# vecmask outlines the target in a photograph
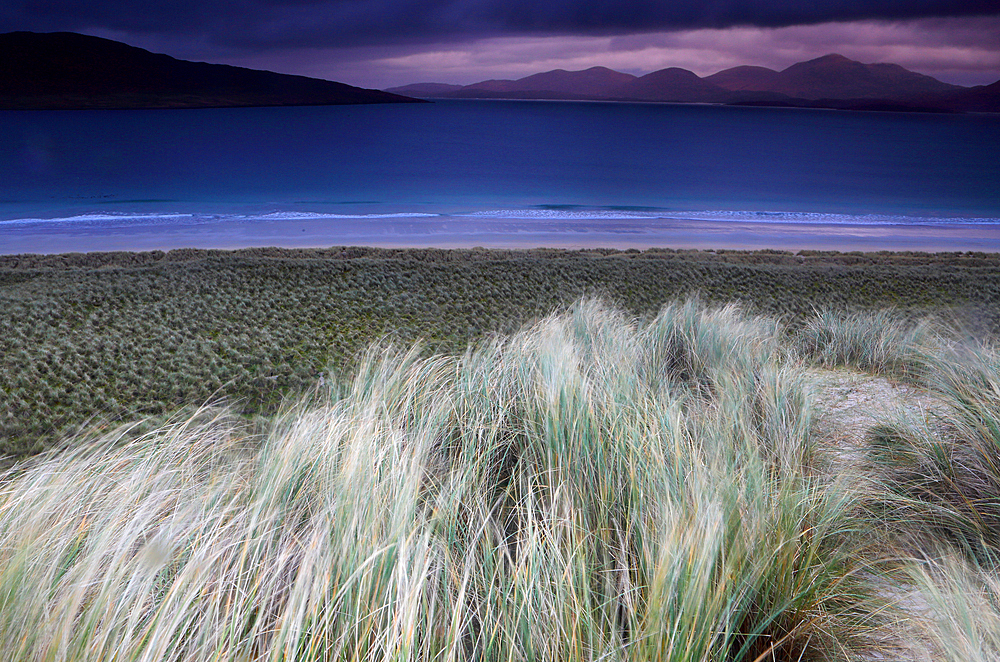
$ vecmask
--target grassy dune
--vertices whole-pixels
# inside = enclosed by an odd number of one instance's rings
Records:
[[[352,366],[284,405],[272,420],[251,422],[224,409],[205,408],[145,431],[93,431],[11,470],[0,479],[0,649],[15,660],[631,660],[724,661],[894,659],[995,660],[1000,656],[1000,460],[1000,358],[992,347],[963,341],[933,324],[881,313],[812,316],[794,325],[738,307],[681,300],[643,318],[584,298],[569,308],[513,332],[480,339],[460,352],[438,353],[408,344],[370,344]],[[822,374],[856,374],[872,383],[906,384],[934,404],[886,413],[857,440],[821,406]]]
[[[307,390],[324,370],[350,374],[357,357],[372,343],[388,336],[404,347],[421,338],[429,352],[461,353],[469,342],[489,334],[507,334],[584,296],[599,296],[633,315],[651,319],[666,302],[696,294],[709,304],[741,301],[749,311],[779,318],[795,328],[811,318],[816,309],[873,311],[891,307],[913,320],[932,313],[977,335],[1000,334],[1000,254],[945,254],[698,251],[420,250],[334,248],[319,250],[250,249],[241,251],[196,251],[0,256],[0,457],[22,457],[52,446],[88,419],[106,423],[169,415],[181,407],[225,398],[242,416],[272,415],[288,395]]]

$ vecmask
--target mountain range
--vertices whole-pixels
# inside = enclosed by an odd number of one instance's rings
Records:
[[[690,71],[672,66],[640,77],[599,66],[580,71],[554,70],[515,80],[488,80],[464,86],[438,83],[421,83],[393,88],[389,92],[423,98],[483,98],[645,101],[832,108],[841,109],[952,112],[1000,112],[1000,83],[969,88],[945,83],[932,77],[908,70],[899,65],[886,63],[864,64],[837,54],[831,54],[790,66],[780,71],[758,66],[738,66],[702,78]]]
[[[839,109],[956,112],[1000,112],[1000,82],[971,88],[948,84],[890,63],[865,64],[834,54],[799,63],[780,71],[757,66],[739,66],[704,77],[674,66],[639,77],[600,66],[581,71],[554,70],[515,80],[488,80],[464,86],[424,82],[379,92],[330,81],[223,65],[184,61],[106,39],[73,33],[0,33],[0,109],[149,108],[179,108],[415,102],[427,98],[480,98],[607,100],[835,108]]]
[[[314,105],[413,102],[418,100],[382,91],[365,89],[330,81],[222,65],[185,61],[106,39],[73,33],[47,33],[13,32],[0,35],[0,109],[169,108]]]

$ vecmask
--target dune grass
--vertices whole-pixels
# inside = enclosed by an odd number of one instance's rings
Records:
[[[818,311],[797,333],[798,349],[813,362],[825,368],[849,367],[866,373],[889,376],[918,383],[928,374],[929,364],[940,350],[941,335],[934,322],[928,318],[907,322],[894,309],[847,313],[826,309]]]
[[[922,622],[922,635],[933,645],[938,658],[950,662],[992,662],[1000,658],[1000,578],[996,573],[942,549],[936,560],[911,564],[909,571],[928,604],[929,617]]]
[[[286,399],[307,390],[325,369],[352,374],[358,354],[385,336],[406,347],[421,339],[428,353],[461,353],[470,341],[494,333],[507,334],[585,296],[601,296],[633,315],[651,318],[669,301],[696,295],[718,307],[736,299],[753,312],[777,317],[794,327],[805,322],[817,306],[873,311],[891,306],[912,320],[935,314],[965,327],[973,335],[1000,334],[1000,254],[843,253],[761,251],[486,249],[452,250],[333,247],[326,249],[175,250],[170,252],[0,256],[0,468],[53,446],[88,420],[114,423],[148,417],[154,426],[178,409],[223,397],[244,416],[272,416]]]
[[[956,544],[970,560],[993,566],[1000,551],[1000,361],[996,351],[984,346],[955,349],[929,357],[926,386],[937,402],[936,410],[919,417],[905,416],[878,426],[869,432],[868,454],[879,477],[893,498],[881,503],[890,509],[892,519],[906,522],[905,529],[911,534],[945,538]]]
[[[711,308],[692,300],[666,305],[654,318],[642,322],[591,299],[508,336],[486,339],[459,355],[429,355],[418,347],[370,346],[350,377],[330,380],[287,406],[261,429],[211,406],[146,432],[106,431],[29,460],[0,477],[0,648],[14,660],[553,660],[672,660],[681,661],[848,660],[891,649],[890,631],[904,626],[900,608],[881,588],[905,520],[925,523],[954,500],[935,502],[910,489],[889,453],[870,453],[885,495],[860,494],[850,477],[830,475],[818,440],[831,437],[819,424],[806,365],[828,361],[805,329],[799,337],[771,318],[752,316],[735,306]],[[951,448],[980,437],[983,463],[997,421],[996,398],[983,387],[998,384],[989,349],[979,349],[980,369],[967,381],[956,352],[918,375],[951,406]],[[905,561],[913,584],[940,601],[920,622],[934,651],[962,651],[961,609],[974,609],[992,593],[960,601],[969,572]],[[934,545],[947,545],[962,528],[957,517],[934,519]],[[893,531],[873,544],[873,517],[898,517]],[[974,640],[988,660],[995,631],[984,620]],[[884,335],[887,317],[860,326]],[[852,365],[878,371],[896,359]],[[998,580],[981,558],[975,570]],[[913,336],[910,347],[940,346]]]

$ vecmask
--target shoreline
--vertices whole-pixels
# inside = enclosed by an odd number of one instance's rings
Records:
[[[529,228],[513,232],[484,229],[466,233],[442,223],[438,226],[406,219],[371,227],[360,222],[346,231],[343,226],[331,227],[327,221],[307,219],[244,223],[229,221],[211,222],[193,226],[161,225],[92,229],[35,226],[4,231],[0,238],[0,255],[84,253],[119,251],[135,252],[191,248],[229,250],[270,247],[297,249],[349,245],[382,248],[419,248],[462,249],[478,247],[504,249],[556,248],[569,250],[603,248],[624,250],[658,248],[710,250],[752,250],[870,252],[888,251],[951,252],[1000,252],[1000,224],[908,225],[904,224],[768,223],[692,219],[661,221],[652,227],[616,230]]]

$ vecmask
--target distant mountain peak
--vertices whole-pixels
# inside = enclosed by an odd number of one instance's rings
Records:
[[[691,76],[698,77],[693,71],[678,67],[668,67],[653,72],[646,75],[649,76],[657,75],[662,76],[676,76],[688,78],[693,77]]]
[[[838,54],[830,54],[818,58],[794,64],[780,72],[772,82],[769,91],[778,92],[794,97],[809,99],[829,98],[834,99],[899,99],[954,90],[958,88],[928,76],[910,71],[898,65],[876,64],[865,64]]]
[[[691,71],[677,67],[669,67],[638,77],[597,66],[582,71],[552,70],[513,80],[490,80],[459,87],[436,84],[426,84],[394,88],[389,91],[421,95],[461,98],[580,99],[718,103],[849,109],[953,111],[957,110],[1000,111],[1000,100],[996,99],[997,85],[971,89],[948,84],[892,63],[863,64],[836,52],[792,65],[781,71],[759,66],[741,65],[701,78]]]
[[[668,67],[643,76],[622,86],[617,92],[618,98],[652,101],[719,103],[727,101],[732,94],[718,86],[704,80],[691,71],[676,67]]]
[[[705,80],[730,91],[767,91],[773,86],[775,79],[779,76],[779,72],[765,67],[746,65],[743,65],[727,69],[706,77]]]
[[[827,62],[833,63],[842,62],[854,62],[856,61],[837,53],[831,53],[798,64],[801,64]]]

